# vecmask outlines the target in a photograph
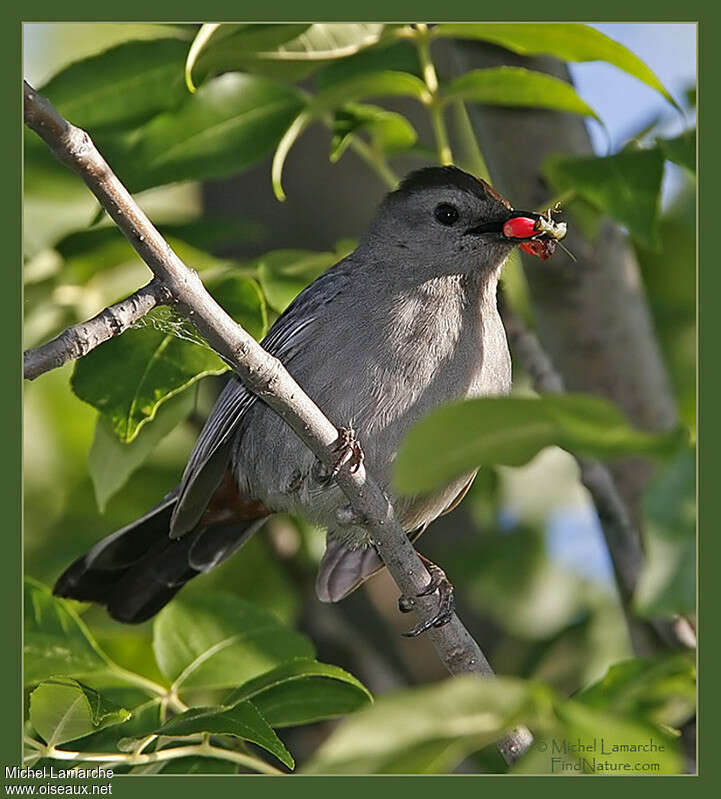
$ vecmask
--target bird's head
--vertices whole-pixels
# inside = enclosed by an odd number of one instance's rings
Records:
[[[556,237],[548,230],[534,229],[534,223],[542,216],[531,212],[518,212],[487,183],[455,167],[426,167],[411,173],[383,201],[371,225],[364,241],[365,246],[375,250],[378,257],[414,274],[416,278],[425,279],[444,275],[497,272],[515,245],[525,242],[536,250],[530,253],[546,258],[551,254]]]

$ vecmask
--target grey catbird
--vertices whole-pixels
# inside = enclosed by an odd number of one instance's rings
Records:
[[[467,474],[437,492],[409,497],[394,495],[390,486],[393,459],[408,428],[427,412],[445,402],[470,396],[506,394],[510,388],[511,364],[504,330],[497,308],[496,290],[501,266],[515,244],[525,240],[528,251],[546,258],[554,246],[553,236],[534,224],[538,214],[516,211],[486,183],[454,167],[430,167],[412,173],[386,197],[357,249],[309,285],[272,326],[262,345],[281,360],[297,381],[349,440],[351,465],[361,454],[351,438],[360,442],[367,470],[391,498],[397,516],[412,539],[461,500],[475,474]],[[312,454],[283,420],[232,376],[220,396],[195,445],[178,488],[142,518],[98,543],[64,572],[54,588],[56,595],[105,604],[112,617],[125,622],[141,622],[156,613],[192,578],[215,567],[242,546],[272,512],[295,511],[328,529],[327,546],[315,585],[321,601],[339,601],[384,565],[361,527],[341,524],[336,512],[345,499],[329,475],[321,472]],[[453,594],[439,569],[429,565],[432,589],[440,588],[439,625],[450,617]]]

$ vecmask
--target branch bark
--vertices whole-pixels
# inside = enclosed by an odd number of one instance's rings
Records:
[[[80,176],[169,294],[170,298],[189,319],[214,350],[230,364],[247,386],[284,419],[320,461],[331,470],[334,465],[333,445],[338,440],[338,431],[284,368],[280,361],[269,354],[225,312],[204,288],[199,276],[182,262],[152,224],[94,146],[89,135],[63,118],[46,99],[24,83],[24,111],[26,124],[42,138],[58,158]],[[344,468],[337,477],[337,483],[347,498],[354,516],[361,519],[387,568],[403,595],[417,595],[426,587],[430,576],[395,516],[389,500],[362,466],[355,474]],[[479,646],[455,614],[453,619],[441,628],[432,628],[428,633],[443,663],[451,674],[472,673],[492,677],[493,672]],[[528,749],[534,739],[525,727],[517,727],[498,743],[499,750],[508,763],[512,763]],[[422,621],[431,618],[436,608],[432,597],[418,597],[416,607]]]
[[[155,307],[170,301],[170,294],[160,280],[154,278],[148,284],[121,301],[106,308],[90,320],[70,327],[54,339],[41,346],[24,352],[24,378],[32,380],[46,372],[60,367],[69,361],[82,357],[105,341],[121,333]]]

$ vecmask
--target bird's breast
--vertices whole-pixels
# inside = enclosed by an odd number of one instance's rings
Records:
[[[367,341],[369,355],[358,364],[357,391],[350,393],[352,407],[347,410],[366,448],[369,461],[382,475],[387,474],[400,442],[412,425],[424,415],[442,404],[463,398],[507,393],[510,387],[510,360],[504,329],[497,310],[494,284],[483,296],[470,297],[462,291],[423,291],[404,297],[387,314],[376,341]]]

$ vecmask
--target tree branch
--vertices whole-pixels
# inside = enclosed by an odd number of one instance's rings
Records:
[[[24,378],[32,380],[46,372],[60,367],[69,361],[80,358],[105,341],[123,332],[135,322],[157,305],[164,304],[170,300],[170,294],[160,280],[154,278],[148,284],[125,299],[106,308],[90,320],[71,326],[53,340],[35,349],[24,352]]]
[[[332,470],[335,459],[333,447],[338,438],[338,431],[289,374],[278,359],[272,356],[224,311],[205,289],[198,275],[181,261],[136,203],[94,146],[88,134],[67,122],[46,99],[25,83],[24,90],[25,123],[44,140],[59,159],[80,175],[92,192],[173,299],[215,351],[233,367],[247,387],[278,413],[325,466]],[[344,468],[337,477],[337,483],[347,498],[353,515],[362,520],[370,538],[401,592],[411,596],[419,594],[429,583],[428,572],[396,518],[388,498],[361,466],[355,474]],[[491,677],[493,673],[481,649],[455,614],[449,623],[428,633],[443,663],[451,674],[468,672]],[[511,763],[527,750],[533,739],[527,728],[518,727],[497,744],[507,762]],[[436,609],[436,601],[431,597],[418,597],[416,607],[422,620],[431,618]]]

